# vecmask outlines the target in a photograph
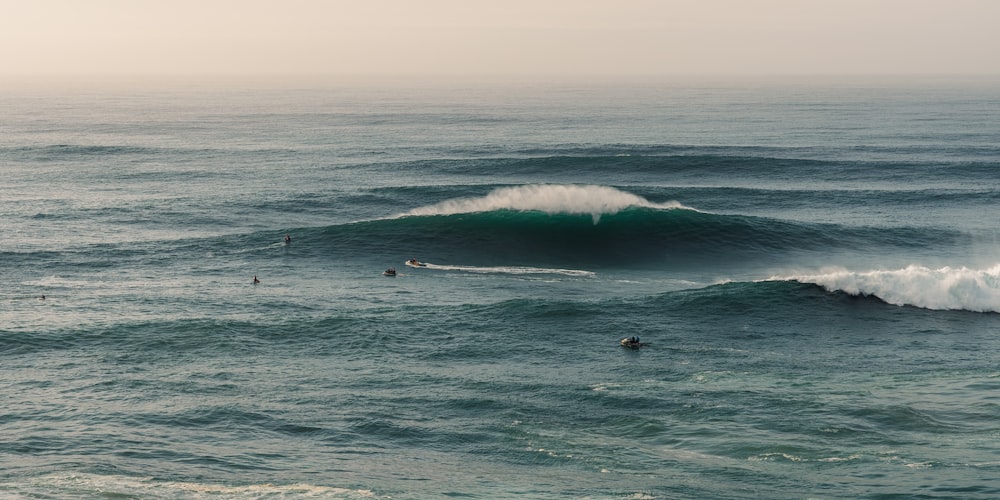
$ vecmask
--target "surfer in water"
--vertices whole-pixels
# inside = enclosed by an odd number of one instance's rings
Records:
[[[257,277],[256,274],[253,279],[253,284],[255,285],[260,283],[260,281]]]
[[[285,239],[285,241],[284,239],[286,245],[291,243],[291,238],[289,234],[286,234]]]

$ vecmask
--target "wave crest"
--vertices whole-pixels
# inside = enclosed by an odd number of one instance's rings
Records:
[[[944,267],[937,269],[931,269],[923,266],[911,265],[903,269],[856,272],[841,270],[821,274],[776,278],[770,280],[785,280],[816,284],[829,291],[838,291],[859,296],[874,296],[890,304],[914,306],[934,310],[964,310],[976,312],[1000,312],[1000,263],[986,269],[977,269]]]
[[[640,196],[622,191],[611,187],[594,185],[524,185],[497,189],[482,197],[453,199],[435,204],[416,208],[399,216],[418,216],[451,215],[466,213],[486,212],[498,210],[537,211],[553,214],[590,214],[596,224],[603,214],[615,214],[624,209],[634,207],[661,209],[688,208],[675,201],[664,203],[654,203]]]

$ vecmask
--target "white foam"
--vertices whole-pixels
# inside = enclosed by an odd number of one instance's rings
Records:
[[[551,268],[541,268],[521,266],[476,266],[446,265],[425,263],[425,268],[430,269],[460,271],[473,273],[496,274],[513,274],[517,275],[536,274],[556,274],[570,276],[585,277],[594,276],[595,272],[582,270]]]
[[[371,490],[331,487],[302,483],[283,485],[277,485],[268,483],[237,486],[189,482],[156,481],[146,478],[110,475],[76,474],[51,474],[35,478],[30,481],[0,483],[0,489],[6,493],[15,493],[19,491],[31,497],[57,495],[66,492],[76,496],[90,492],[93,496],[164,497],[205,498],[328,498],[334,499],[355,498],[377,498]]]
[[[540,211],[551,214],[561,213],[570,214],[591,214],[596,224],[602,214],[614,214],[626,208],[635,207],[662,209],[687,208],[675,201],[660,204],[651,202],[642,197],[610,187],[593,185],[526,185],[511,187],[499,188],[482,197],[452,199],[435,204],[416,208],[399,216],[409,216],[451,215],[501,210]]]
[[[55,275],[49,276],[33,280],[23,281],[21,284],[29,286],[42,287],[50,289],[55,288],[70,288],[75,289],[88,287],[93,285],[91,281],[66,279]]]
[[[859,272],[844,270],[829,271],[819,274],[774,278],[770,280],[790,280],[817,284],[830,291],[840,291],[854,295],[872,295],[894,305],[907,305],[936,310],[965,310],[977,312],[1000,312],[1000,263],[989,268],[978,269],[944,267],[933,269],[913,264],[903,269]]]

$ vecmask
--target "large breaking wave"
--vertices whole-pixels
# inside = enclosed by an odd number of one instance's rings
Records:
[[[837,291],[858,296],[874,296],[890,304],[905,306],[912,306],[936,310],[964,310],[978,312],[1000,312],[1000,264],[984,269],[972,269],[965,267],[943,267],[935,269],[913,264],[902,269],[859,271],[838,270],[809,275],[802,275],[771,279],[776,280],[787,280],[816,284],[829,291]]]
[[[550,214],[589,214],[596,225],[604,214],[612,215],[628,208],[643,208],[665,210],[687,208],[675,201],[663,203],[654,203],[642,197],[610,187],[590,185],[528,185],[497,189],[483,197],[454,199],[415,209],[400,215],[405,216],[426,216],[484,212],[501,210],[538,211]]]
[[[676,201],[655,201],[608,186],[586,185],[524,185],[496,189],[486,195],[456,198],[414,208],[390,218],[328,227],[324,236],[339,247],[350,246],[361,252],[398,252],[404,256],[416,255],[433,261],[445,257],[476,265],[624,265],[656,263],[683,266],[694,264],[721,264],[756,258],[777,259],[790,253],[845,250],[875,252],[884,247],[922,248],[955,239],[954,233],[913,228],[872,228],[802,222],[735,214],[715,214],[694,209]]]

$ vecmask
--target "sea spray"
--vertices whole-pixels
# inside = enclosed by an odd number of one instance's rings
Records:
[[[678,202],[654,203],[642,197],[607,186],[589,185],[525,185],[497,189],[483,197],[454,199],[415,209],[401,215],[406,216],[448,215],[499,210],[539,211],[551,214],[590,214],[595,224],[599,223],[602,215],[617,213],[625,208],[634,207],[665,209],[686,208]]]

